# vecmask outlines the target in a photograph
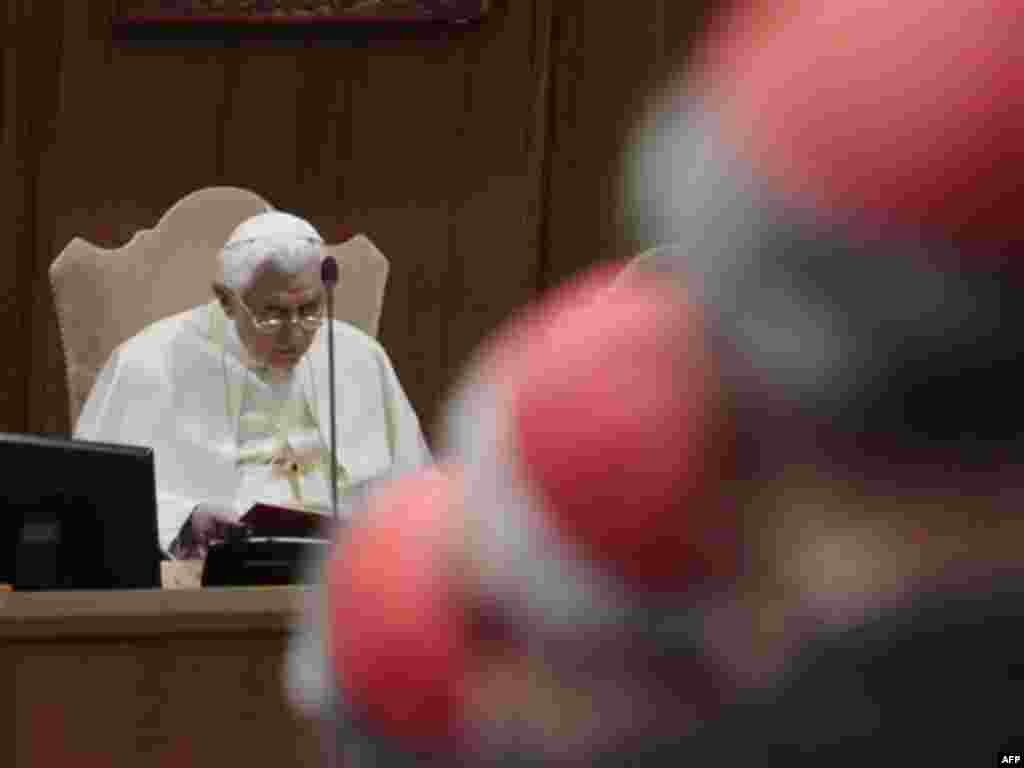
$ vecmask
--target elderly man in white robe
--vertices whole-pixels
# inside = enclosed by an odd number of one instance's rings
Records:
[[[269,211],[250,218],[237,227],[220,253],[220,278],[212,285],[216,301],[156,322],[118,347],[102,370],[81,415],[74,437],[87,440],[151,446],[155,453],[160,547],[174,558],[203,558],[210,542],[227,534],[254,502],[273,503],[327,512],[330,508],[330,419],[327,339],[324,330],[326,297],[320,274],[324,240],[308,222],[285,212]],[[338,513],[344,518],[370,484],[432,461],[417,418],[380,343],[352,326],[335,320]]]

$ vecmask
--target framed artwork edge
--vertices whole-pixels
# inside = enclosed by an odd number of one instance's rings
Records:
[[[117,28],[139,28],[160,27],[179,28],[198,27],[251,28],[271,29],[277,27],[303,28],[330,27],[392,27],[396,26],[464,24],[481,21],[491,10],[492,0],[457,0],[451,3],[437,2],[403,2],[399,0],[380,0],[381,12],[318,12],[298,7],[293,9],[278,7],[271,11],[260,10],[227,12],[209,10],[210,0],[179,0],[173,3],[162,3],[158,0],[116,0],[112,23]],[[396,7],[405,8],[405,12],[388,12]],[[420,9],[416,12],[408,12],[410,4]],[[290,5],[286,0],[277,5]]]

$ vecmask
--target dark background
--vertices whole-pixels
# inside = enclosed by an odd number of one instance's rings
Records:
[[[638,109],[659,79],[682,63],[691,41],[705,19],[708,0],[631,0],[628,4],[585,0],[501,0],[482,23],[459,29],[432,27],[398,33],[333,31],[321,38],[178,32],[141,39],[113,34],[113,0],[3,0],[3,56],[0,62],[0,182],[3,202],[0,316],[5,363],[0,369],[0,430],[60,434],[70,429],[62,356],[47,274],[50,263],[75,235],[108,247],[122,244],[189,192],[210,185],[246,186],[280,208],[306,216],[331,243],[364,231],[392,262],[380,335],[432,439],[439,406],[474,346],[507,315],[549,285],[599,259],[630,256],[649,244],[630,237],[621,200],[621,153]]]

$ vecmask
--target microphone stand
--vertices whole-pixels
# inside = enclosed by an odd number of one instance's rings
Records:
[[[332,518],[335,534],[339,527],[338,502],[338,481],[336,405],[334,345],[334,288],[338,281],[339,271],[336,259],[328,253],[323,260],[321,266],[321,278],[326,294],[328,327],[327,331],[330,431],[330,483]],[[343,756],[339,748],[337,731],[333,725],[321,725],[324,729],[323,742],[324,752],[329,768],[340,768],[343,763]],[[331,695],[329,719],[334,720],[338,715]]]
[[[327,336],[328,350],[329,401],[331,456],[330,473],[332,518],[336,528],[338,524],[338,482],[336,412],[335,372],[334,349],[334,288],[338,281],[339,270],[336,259],[328,254],[323,260],[321,266],[321,278],[325,288],[327,305],[328,332]]]

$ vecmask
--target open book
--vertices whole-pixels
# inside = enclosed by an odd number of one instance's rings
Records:
[[[265,538],[331,538],[334,527],[334,522],[329,508],[318,505],[297,506],[263,503],[255,503],[239,520],[250,529],[250,536]]]

